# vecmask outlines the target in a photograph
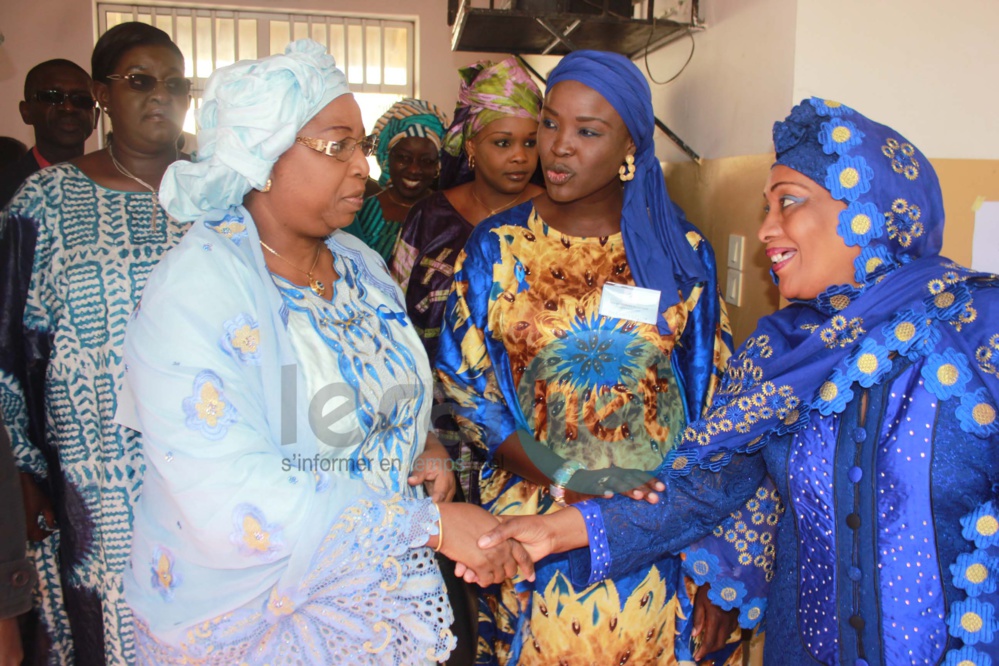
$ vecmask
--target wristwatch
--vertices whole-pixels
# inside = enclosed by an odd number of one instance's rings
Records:
[[[575,460],[567,460],[557,469],[553,475],[551,484],[549,487],[550,494],[554,502],[562,507],[566,507],[565,496],[566,486],[573,475],[578,471],[585,468],[585,465]]]

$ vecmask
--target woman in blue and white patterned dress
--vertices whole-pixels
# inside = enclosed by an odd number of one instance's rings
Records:
[[[165,32],[143,23],[124,23],[108,31],[94,47],[92,66],[96,97],[113,126],[113,142],[106,148],[32,174],[0,216],[3,291],[0,295],[0,401],[21,471],[29,532],[40,577],[39,636],[24,647],[39,663],[133,664],[134,644],[129,611],[123,600],[121,578],[130,551],[132,508],[139,491],[142,461],[137,434],[114,423],[117,387],[123,374],[121,355],[126,323],[151,271],[165,253],[179,241],[189,224],[172,219],[160,206],[155,190],[168,165],[178,159],[177,142],[190,99],[182,53]]]

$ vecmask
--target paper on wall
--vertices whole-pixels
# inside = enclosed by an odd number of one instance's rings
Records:
[[[999,274],[999,201],[983,201],[975,212],[971,267],[976,270]]]

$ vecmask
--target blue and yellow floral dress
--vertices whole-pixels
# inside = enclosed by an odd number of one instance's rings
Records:
[[[656,470],[693,413],[696,417],[713,392],[719,369],[728,358],[730,337],[714,281],[694,286],[665,316],[673,335],[661,335],[656,325],[598,314],[604,283],[634,284],[620,233],[604,238],[570,237],[546,225],[529,202],[478,225],[457,262],[454,289],[448,303],[436,364],[443,391],[452,401],[464,436],[488,455],[491,462],[481,474],[481,503],[497,516],[528,515],[558,511],[545,489],[504,469],[496,450],[510,434],[521,430],[565,460],[575,460],[589,470],[619,468]],[[571,582],[565,558],[553,557],[541,564],[535,584],[509,582],[482,595],[478,663],[519,664],[665,664],[689,657],[690,590],[686,588],[679,557],[665,557],[623,576],[592,584]],[[716,600],[725,608],[739,608],[762,596],[773,548],[756,542],[761,560],[739,564],[735,526],[742,516],[731,519],[700,559],[715,565],[690,577],[717,583],[719,594],[745,578],[741,594]],[[691,224],[686,237],[713,277],[715,263],[709,246]],[[767,488],[766,510],[773,514],[780,509]]]

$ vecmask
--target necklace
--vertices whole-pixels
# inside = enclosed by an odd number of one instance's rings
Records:
[[[309,287],[318,297],[325,297],[326,287],[323,282],[315,278],[313,274],[317,265],[323,244],[319,243],[317,246],[316,254],[311,267],[308,271],[303,270],[283,257],[272,248],[261,240],[259,241],[261,246],[276,257],[307,276],[309,280]]]
[[[115,157],[113,151],[113,141],[107,148],[111,160],[116,169],[124,176],[131,179],[139,184],[149,190],[152,195],[152,228],[156,226],[160,204],[157,189],[133,174],[122,165]],[[175,150],[175,162],[176,160],[176,148]]]
[[[523,192],[517,195],[513,201],[494,209],[490,209],[476,194],[473,186],[470,191],[474,200],[483,208],[488,211],[485,217],[489,218],[497,213],[512,207],[519,202],[523,195]]]
[[[391,189],[385,189],[386,193],[390,200],[396,205],[403,208],[409,209],[413,207],[416,202],[410,204],[406,204],[400,201],[392,194]]]

